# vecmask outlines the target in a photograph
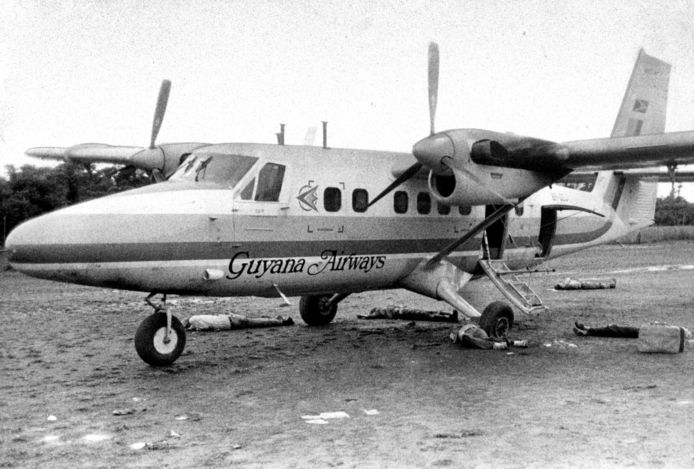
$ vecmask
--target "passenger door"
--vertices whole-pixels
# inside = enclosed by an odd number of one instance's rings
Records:
[[[236,229],[239,235],[248,234],[248,232],[255,232],[259,234],[263,232],[272,232],[280,228],[277,217],[285,216],[289,208],[289,194],[287,180],[287,166],[272,162],[266,162],[260,168],[250,179],[236,197],[233,210],[237,215],[243,215],[237,218]]]

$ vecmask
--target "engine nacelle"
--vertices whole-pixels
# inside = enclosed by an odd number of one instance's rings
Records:
[[[511,203],[528,196],[558,179],[560,175],[553,171],[546,171],[542,165],[536,165],[536,160],[529,150],[539,146],[552,143],[531,138],[475,129],[462,129],[443,132],[432,137],[432,151],[422,153],[432,161],[424,160],[425,165],[430,168],[429,187],[432,194],[440,203],[448,205],[492,205]],[[451,143],[445,146],[438,141],[445,142],[444,137]],[[435,157],[441,158],[439,164]]]
[[[445,175],[430,173],[429,180],[429,188],[434,197],[441,203],[447,205],[465,206],[478,205],[505,204],[530,195],[550,183],[551,179],[545,175],[528,171],[497,167],[486,170],[469,171],[464,172],[454,168],[449,175]]]

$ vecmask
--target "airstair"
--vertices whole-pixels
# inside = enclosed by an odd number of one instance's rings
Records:
[[[504,260],[480,259],[479,264],[489,278],[501,292],[510,302],[524,313],[530,315],[537,315],[544,312],[548,309],[542,302],[540,298],[529,286],[526,282],[518,278],[518,274],[529,272],[525,271],[514,271],[510,269]]]

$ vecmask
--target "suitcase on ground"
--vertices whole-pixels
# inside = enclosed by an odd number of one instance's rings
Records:
[[[638,345],[638,351],[646,353],[679,353],[684,351],[685,336],[684,329],[678,326],[660,325],[642,325],[639,330]]]

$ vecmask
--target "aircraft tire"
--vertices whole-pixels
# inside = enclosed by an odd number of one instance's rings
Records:
[[[514,318],[513,311],[510,305],[502,301],[494,301],[485,308],[480,318],[479,325],[491,338],[505,338],[512,326]]]
[[[334,318],[337,311],[337,305],[334,305],[330,308],[326,308],[331,296],[327,295],[318,295],[316,296],[302,296],[300,301],[299,310],[303,321],[310,326],[319,326],[329,324]]]
[[[142,360],[152,366],[166,366],[172,364],[181,354],[185,346],[186,340],[186,335],[184,327],[176,317],[172,317],[172,329],[170,338],[171,340],[167,345],[163,340],[166,330],[166,314],[161,312],[152,314],[143,320],[137,330],[135,336],[135,347],[138,354]]]

